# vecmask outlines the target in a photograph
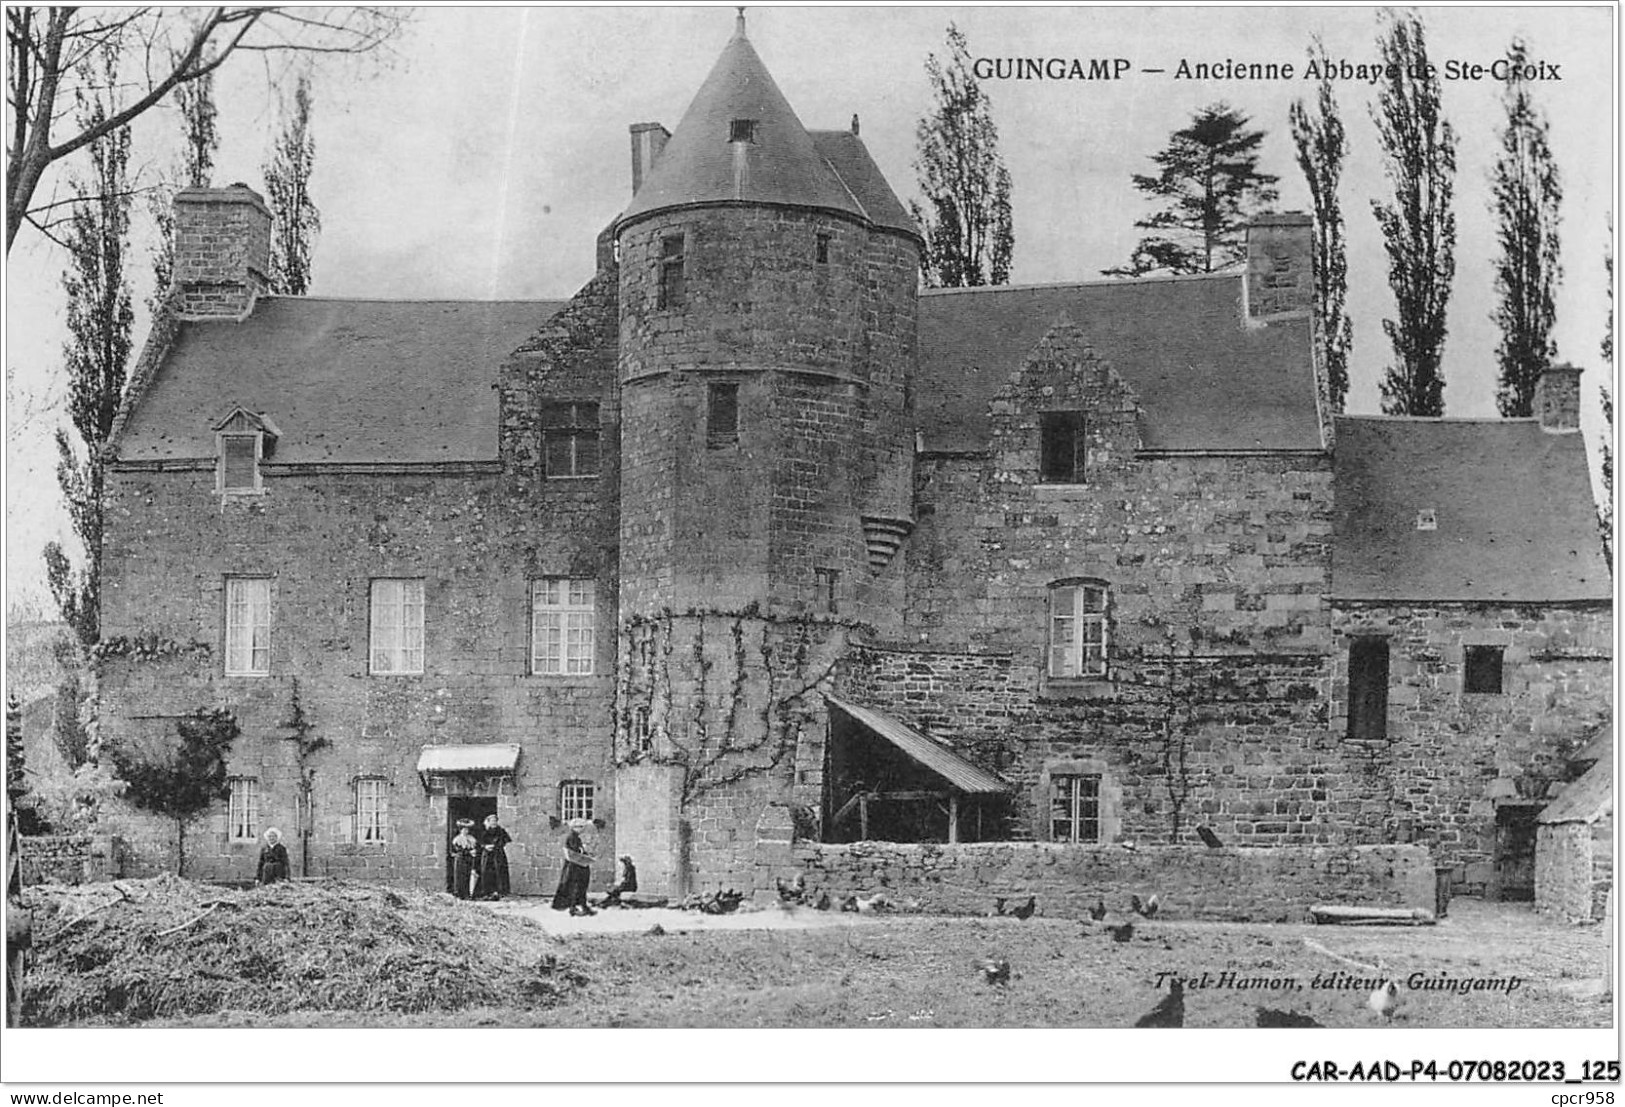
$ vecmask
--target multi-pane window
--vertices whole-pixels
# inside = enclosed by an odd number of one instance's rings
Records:
[[[737,444],[739,436],[739,412],[738,397],[739,387],[737,383],[713,383],[708,386],[707,399],[707,447],[716,448]]]
[[[1100,786],[1101,778],[1098,774],[1051,776],[1050,823],[1051,840],[1059,842],[1097,842],[1101,840]]]
[[[250,493],[260,491],[259,467],[259,435],[220,435],[220,490],[225,493]]]
[[[595,817],[595,786],[591,781],[577,780],[562,781],[560,788],[560,818],[566,822],[577,818],[591,820]]]
[[[1109,587],[1103,582],[1096,581],[1051,586],[1050,594],[1049,675],[1054,678],[1105,676],[1107,670]]]
[[[1076,411],[1043,412],[1040,417],[1040,481],[1046,483],[1082,484],[1086,479],[1087,444],[1083,414]]]
[[[383,779],[362,777],[355,781],[355,831],[357,844],[384,844],[387,827],[387,795]]]
[[[424,592],[422,579],[382,579],[371,582],[370,655],[371,672],[378,674],[419,674],[424,670]]]
[[[266,578],[228,578],[226,582],[226,632],[225,671],[227,675],[267,676],[270,671],[270,580]]]
[[[678,308],[684,306],[686,294],[684,252],[684,238],[681,234],[662,238],[658,277],[657,308],[662,310]]]
[[[250,841],[259,837],[259,792],[257,779],[248,777],[233,777],[229,783],[228,814],[229,838],[234,841]]]
[[[1464,692],[1472,694],[1500,695],[1503,691],[1503,647],[1497,646],[1482,645],[1465,647]]]
[[[653,745],[651,714],[649,707],[641,705],[633,709],[631,719],[631,739],[634,749],[639,752],[649,752]]]
[[[549,478],[593,476],[598,474],[600,465],[599,405],[595,403],[551,403],[544,406],[542,412],[542,435],[544,475]]]
[[[595,583],[591,580],[556,578],[545,578],[532,582],[532,673],[547,675],[591,675],[594,671],[595,625]]]
[[[1386,738],[1389,671],[1389,642],[1381,638],[1356,638],[1350,641],[1348,689],[1348,738],[1360,740],[1382,740]]]

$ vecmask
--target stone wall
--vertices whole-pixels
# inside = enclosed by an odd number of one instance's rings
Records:
[[[1309,907],[1320,903],[1434,908],[1434,872],[1428,851],[1418,846],[1312,847],[1210,850],[1184,847],[1143,848],[1136,851],[1029,843],[985,843],[949,846],[865,842],[839,846],[797,842],[793,853],[812,895],[827,889],[833,897],[887,893],[895,899],[915,899],[926,912],[984,915],[993,909],[995,897],[1004,897],[1012,907],[1035,895],[1043,916],[1079,919],[1100,900],[1119,918],[1130,913],[1130,895],[1159,896],[1159,915],[1167,918],[1267,922],[1302,922]]]
[[[1520,798],[1540,799],[1551,781],[1567,779],[1566,760],[1610,713],[1612,689],[1612,614],[1595,606],[1546,606],[1357,604],[1343,602],[1333,611],[1337,643],[1332,655],[1331,734],[1371,785],[1371,800],[1381,810],[1381,832],[1390,840],[1412,840],[1429,845],[1442,861],[1460,867],[1494,860],[1495,805],[1487,790],[1499,776],[1511,777]],[[1382,740],[1357,741],[1347,737],[1349,641],[1361,637],[1389,640],[1388,729]],[[1466,647],[1495,646],[1503,649],[1502,694],[1467,693],[1463,688]]]
[[[287,473],[267,477],[265,496],[220,500],[211,471],[129,472],[110,474],[103,588],[104,676],[102,686],[105,741],[168,742],[177,716],[204,707],[227,706],[243,727],[228,764],[233,775],[258,779],[261,829],[279,826],[300,870],[298,761],[289,723],[295,686],[314,735],[330,743],[305,765],[313,772],[308,875],[359,875],[433,888],[443,886],[448,796],[415,772],[424,745],[512,743],[522,747],[516,775],[487,788],[516,843],[509,851],[516,891],[547,891],[556,880],[560,781],[595,781],[597,816],[614,825],[609,745],[613,727],[615,591],[611,559],[574,517],[598,517],[593,485],[539,491],[528,504],[503,497],[495,472]],[[530,673],[530,581],[552,575],[592,577],[597,582],[598,616],[594,675],[547,676]],[[419,676],[369,673],[369,591],[378,577],[422,577],[425,597],[425,671]],[[271,675],[255,677],[223,675],[224,584],[231,575],[266,576],[272,580]],[[224,802],[192,826],[187,876],[245,880],[253,871],[259,843],[229,839]],[[364,776],[384,781],[388,825],[384,844],[360,844],[355,836],[355,782]],[[145,817],[133,812],[123,817],[134,832]]]
[[[24,884],[81,884],[117,879],[123,875],[124,842],[117,836],[77,834],[29,837],[20,839],[21,878]]]

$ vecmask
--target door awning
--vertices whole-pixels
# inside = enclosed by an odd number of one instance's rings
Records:
[[[520,753],[520,746],[516,744],[459,744],[461,745],[423,746],[417,766],[419,775],[467,773],[514,773]]]
[[[1006,794],[1012,790],[1011,786],[961,757],[938,742],[892,718],[825,693],[824,698],[832,706],[874,735],[888,742],[917,763],[940,777],[960,792],[968,794]]]

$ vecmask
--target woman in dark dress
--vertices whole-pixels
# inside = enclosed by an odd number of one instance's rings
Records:
[[[458,899],[468,899],[472,897],[479,843],[472,833],[474,822],[470,819],[462,819],[457,822],[458,833],[452,840],[449,847],[452,873],[451,890]]]
[[[579,832],[587,826],[586,819],[571,819],[568,825],[568,831],[563,847],[565,861],[560,880],[552,905],[554,910],[569,910],[572,915],[591,915],[597,913],[587,904],[587,891],[590,880],[591,856],[585,852]]]
[[[290,870],[288,853],[281,841],[280,830],[270,827],[264,834],[265,843],[260,852],[257,870],[256,881],[258,885],[267,885],[288,879]]]
[[[484,828],[480,836],[478,883],[477,898],[496,900],[510,893],[509,871],[505,848],[512,840],[510,835],[499,825],[497,816],[493,813],[485,819]]]

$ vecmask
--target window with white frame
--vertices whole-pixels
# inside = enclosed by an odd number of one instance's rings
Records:
[[[226,585],[226,629],[225,673],[231,676],[261,676],[270,674],[270,578],[227,578]]]
[[[1073,774],[1051,776],[1050,823],[1050,836],[1052,841],[1078,843],[1100,842],[1101,838],[1101,813],[1100,792],[1101,776],[1097,774]]]
[[[1049,674],[1053,678],[1103,677],[1107,673],[1109,586],[1103,581],[1082,581],[1051,585],[1050,596]]]
[[[387,827],[387,794],[384,779],[363,777],[355,780],[355,829],[356,843],[364,845],[380,845],[384,843]]]
[[[591,820],[595,817],[595,803],[596,787],[591,781],[579,780],[562,781],[560,787],[560,818],[566,822],[577,818]]]
[[[633,748],[640,753],[649,752],[653,745],[653,738],[650,708],[644,704],[633,708],[631,722],[631,737]]]
[[[370,671],[375,674],[421,674],[424,669],[424,589],[422,579],[378,579],[371,583],[370,622]]]
[[[532,583],[532,673],[540,675],[591,675],[594,671],[595,622],[595,584],[591,579],[543,578]]]
[[[229,838],[233,841],[253,841],[259,837],[259,792],[257,779],[250,777],[233,777],[229,782],[228,815]]]

